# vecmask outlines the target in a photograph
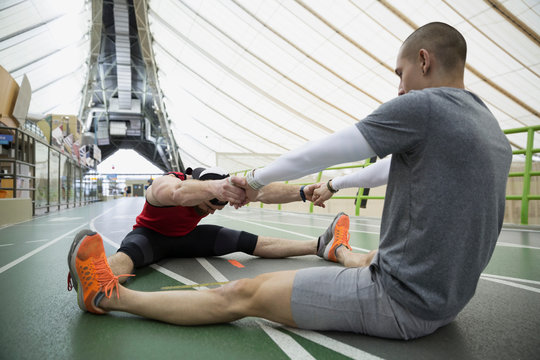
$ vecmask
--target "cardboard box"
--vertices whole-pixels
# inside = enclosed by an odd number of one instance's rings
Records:
[[[19,123],[15,118],[8,116],[3,116],[1,117],[0,118],[0,133],[3,134],[14,134],[15,132],[14,130],[10,130],[2,128],[5,127],[17,128],[19,127]]]
[[[38,120],[37,125],[47,139],[47,142],[50,146],[51,140],[51,127],[49,121],[45,120],[47,119],[43,119],[39,121]]]
[[[2,178],[4,179],[0,179],[0,188],[9,188],[13,189],[13,179],[9,178],[8,179]],[[0,198],[13,198],[13,191],[11,190],[0,190]]]
[[[24,75],[20,86],[15,104],[13,110],[12,117],[18,120],[21,127],[25,124],[30,104],[31,99],[32,91],[28,77]]]
[[[0,66],[0,116],[4,117],[8,117],[12,116],[13,111],[18,94],[19,90],[19,87],[16,81],[11,76],[7,71],[7,70]]]

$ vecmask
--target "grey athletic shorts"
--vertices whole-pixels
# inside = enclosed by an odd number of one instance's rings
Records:
[[[426,321],[415,316],[390,298],[382,287],[377,273],[371,271],[369,267],[359,268],[345,268],[336,266],[311,268],[299,270],[295,276],[291,300],[291,306],[293,318],[299,328],[315,330],[326,330],[345,331],[386,338],[403,339],[410,339],[427,335],[452,321],[454,317],[439,321]]]

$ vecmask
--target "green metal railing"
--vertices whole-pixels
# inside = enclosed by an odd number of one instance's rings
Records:
[[[534,149],[534,132],[540,130],[540,125],[532,126],[512,129],[508,129],[503,131],[506,135],[526,132],[528,136],[527,139],[527,145],[525,149],[512,151],[514,155],[525,155],[525,167],[523,172],[510,172],[509,177],[524,177],[522,195],[507,195],[505,200],[521,200],[521,225],[528,225],[529,209],[529,200],[540,200],[540,195],[530,195],[531,176],[540,176],[540,172],[536,172],[532,171],[532,158],[534,153],[540,153],[540,149]],[[333,196],[332,199],[336,199],[355,200],[355,216],[359,215],[362,200],[368,200],[373,199],[380,200],[384,200],[385,196],[375,196],[363,195],[365,189],[359,188],[356,196]],[[328,168],[318,173],[315,183],[320,182],[324,171],[347,169],[365,167],[371,164],[367,159],[364,164],[335,167]],[[236,175],[241,173],[245,176],[249,170],[233,173]],[[309,212],[313,213],[314,206],[311,202]],[[281,210],[281,204],[278,204],[278,210]],[[295,184],[298,185],[309,185],[307,184]],[[260,206],[262,209],[263,205],[261,202]]]
[[[529,211],[529,200],[540,200],[540,195],[531,195],[530,192],[531,176],[540,176],[540,172],[532,172],[532,160],[533,154],[540,152],[540,149],[533,149],[534,141],[534,132],[540,130],[540,125],[536,126],[533,126],[503,130],[506,135],[527,132],[527,144],[525,149],[512,151],[514,155],[525,155],[525,166],[523,172],[511,172],[508,177],[523,177],[523,187],[521,195],[510,195],[506,196],[506,200],[521,200],[521,225],[528,225]]]

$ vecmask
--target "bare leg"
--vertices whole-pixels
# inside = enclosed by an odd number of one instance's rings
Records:
[[[112,271],[116,275],[125,274],[129,274],[133,273],[134,268],[134,264],[130,257],[126,254],[122,252],[118,252],[113,255],[107,258],[107,260]],[[118,279],[120,283],[125,282],[128,277],[122,277]]]
[[[336,251],[336,257],[339,263],[346,267],[364,267],[368,266],[371,262],[377,251],[378,250],[373,250],[366,254],[356,253],[353,252],[344,246],[340,246]]]
[[[317,251],[317,240],[307,241],[292,240],[260,236],[259,235],[257,244],[253,253],[253,255],[265,258],[282,258],[292,256],[311,255],[315,255]]]
[[[292,316],[290,300],[291,298],[293,282],[296,271],[284,271],[272,273],[262,274],[253,279],[244,279],[236,281],[216,289],[196,291],[190,290],[151,292],[138,292],[119,286],[119,298],[114,294],[109,298],[104,298],[98,306],[107,311],[118,310],[169,323],[180,325],[198,325],[230,322],[248,316],[261,317],[290,326],[296,326]]]

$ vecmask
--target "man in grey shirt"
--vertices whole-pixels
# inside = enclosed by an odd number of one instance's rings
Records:
[[[511,149],[496,120],[479,98],[464,89],[463,77],[466,55],[466,41],[456,29],[441,23],[431,23],[416,30],[401,46],[397,59],[396,74],[400,77],[399,96],[380,107],[360,123],[317,141],[311,142],[281,157],[266,167],[249,173],[246,179],[235,179],[235,184],[245,188],[248,199],[253,199],[272,181],[295,179],[335,164],[392,154],[391,161],[382,161],[387,167],[381,182],[388,182],[379,250],[376,254],[365,255],[352,253],[348,244],[348,217],[340,213],[321,239],[326,246],[320,256],[351,267],[323,267],[264,274],[252,279],[241,279],[218,289],[195,292],[167,292],[141,293],[117,285],[117,276],[100,268],[89,276],[104,285],[94,302],[97,312],[119,310],[175,324],[188,325],[235,321],[246,316],[258,316],[290,326],[319,330],[342,330],[384,337],[408,339],[429,334],[452,320],[473,296],[480,274],[489,261],[501,228],[504,211],[505,189],[511,158]],[[104,255],[95,237],[82,240],[70,253],[70,257],[103,259]],[[326,184],[328,191],[335,191],[336,182]],[[374,165],[366,168],[366,174],[382,167]],[[87,291],[84,281],[77,290],[83,294]],[[239,199],[234,205],[243,206],[245,200]],[[78,251],[79,245],[94,251]]]

